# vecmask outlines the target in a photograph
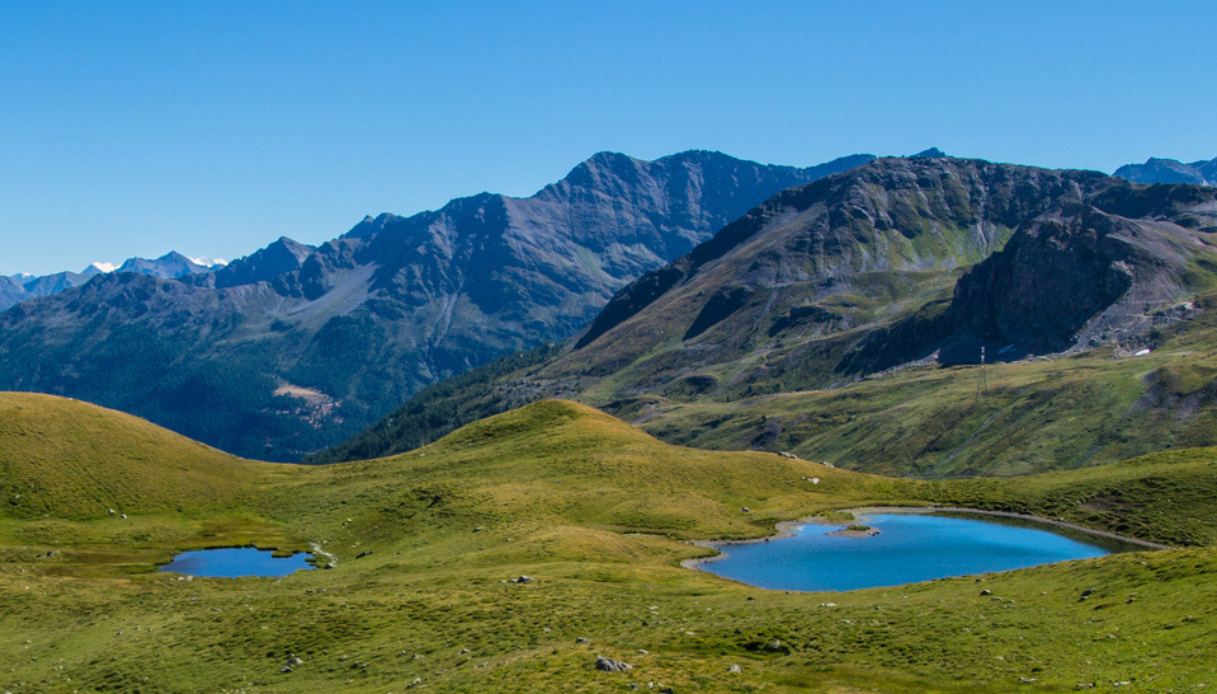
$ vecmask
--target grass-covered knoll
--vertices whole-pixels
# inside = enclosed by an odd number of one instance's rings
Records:
[[[532,400],[521,394],[515,395],[496,387],[500,379],[524,374],[549,360],[561,350],[558,344],[549,344],[528,351],[511,354],[423,389],[410,398],[406,404],[361,433],[341,444],[305,457],[305,464],[318,464],[383,457],[407,451],[431,442],[464,424],[525,404]]]
[[[239,496],[253,484],[273,474],[275,466],[243,461],[132,416],[72,400],[26,393],[0,393],[0,508],[0,517],[82,519],[129,512],[184,512],[207,508],[219,509],[239,505]]]
[[[468,426],[429,446],[389,459],[319,467],[271,466],[216,457],[232,500],[223,508],[211,505],[213,480],[202,476],[165,477],[181,504],[169,509],[155,493],[133,494],[122,519],[79,503],[69,515],[0,517],[0,688],[10,690],[324,691],[342,688],[370,691],[626,691],[629,684],[678,691],[1010,691],[1049,691],[1127,681],[1147,692],[1209,683],[1217,647],[1209,636],[1217,619],[1217,558],[1209,547],[1133,554],[999,575],[844,594],[797,594],[754,589],[680,567],[678,561],[707,552],[686,539],[757,536],[771,532],[773,521],[855,506],[939,501],[1038,511],[1088,483],[1089,470],[1025,480],[1024,487],[886,479],[769,454],[696,451],[663,444],[611,417],[574,403],[547,401]],[[338,557],[337,568],[275,580],[181,580],[151,570],[179,549],[231,542],[238,533],[265,546],[300,549],[318,541]],[[112,468],[103,460],[90,469],[92,484],[109,484],[117,475],[150,479],[182,440],[167,436],[164,456],[133,426],[114,424],[110,446],[144,451]],[[2,429],[6,454],[49,460],[91,460],[88,440],[71,438],[52,455],[41,448],[49,437],[30,424],[19,436]],[[1199,498],[1212,451],[1194,451],[1177,460],[1130,462],[1124,481],[1186,473]],[[1149,493],[1111,512],[1132,525],[1140,518],[1175,518],[1172,507]],[[602,673],[592,667],[598,653],[634,664],[631,673]],[[125,423],[126,418],[77,403],[60,402],[69,418],[88,413]],[[1198,504],[1187,512],[1201,523],[1215,524],[1212,505]],[[288,673],[280,672],[289,653],[304,659]],[[72,476],[45,477],[48,485],[69,485]]]

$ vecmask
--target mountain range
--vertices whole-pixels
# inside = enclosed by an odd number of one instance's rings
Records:
[[[413,217],[375,216],[320,247],[282,239],[221,269],[165,277],[139,264],[0,312],[0,372],[5,379],[120,400],[223,442],[288,457],[368,416],[391,388],[438,378],[373,427],[308,462],[396,455],[333,465],[281,465],[238,458],[123,412],[43,393],[0,392],[0,623],[0,690],[115,690],[454,691],[954,691],[1195,690],[1212,683],[1217,588],[1217,188],[954,158],[930,149],[912,157],[835,162],[836,172],[763,166],[698,151],[650,162],[602,154],[530,199],[477,195]],[[830,547],[828,574],[863,577],[876,589],[823,592],[823,584],[779,583],[815,547]],[[773,572],[729,572],[704,563],[723,558]],[[1036,541],[1014,547],[1007,522],[1019,524]],[[966,566],[939,559],[963,556],[995,562]]]
[[[133,273],[168,279],[178,279],[196,274],[211,272],[224,266],[224,260],[205,258],[190,258],[176,252],[170,252],[156,259],[131,258],[118,265],[96,262],[79,272],[66,271],[40,276],[25,274],[0,277],[0,311],[27,300],[48,296],[83,285],[96,276],[112,273]]]
[[[1217,284],[1217,189],[1190,185],[1140,185],[1096,172],[1053,170],[936,156],[878,159],[853,170],[785,190],[738,218],[691,252],[623,287],[569,346],[504,369],[492,366],[421,394],[372,429],[315,461],[375,456],[421,445],[455,425],[547,396],[574,398],[618,414],[671,441],[713,447],[785,450],[865,469],[905,471],[916,460],[919,474],[956,474],[1043,469],[1145,451],[1176,436],[1199,445],[1214,442],[1209,378],[1196,371],[1209,357],[1179,343],[1210,331],[1208,312]],[[1118,434],[1104,424],[1071,432],[1069,451],[1006,450],[1006,443],[1029,426],[986,409],[1005,398],[1011,411],[1047,411],[1048,422],[1067,416],[1122,423]],[[925,450],[873,446],[894,424],[890,391],[919,398],[932,380],[936,408],[917,408],[918,423],[897,438],[903,446],[930,431]],[[1084,367],[1093,383],[1110,382],[1121,397],[1076,400],[1052,395],[1063,375]],[[982,406],[957,396],[977,389],[976,374],[947,367],[1011,362],[1011,368],[992,371],[1000,389]],[[1125,365],[1124,357],[1149,353],[1159,370],[1150,378]],[[1138,416],[1147,406],[1162,412],[1174,401],[1191,403],[1171,418]],[[1034,370],[1052,363],[1055,377]],[[1005,388],[1007,374],[1021,385]]]
[[[874,157],[859,154],[810,168],[763,165],[712,152],[692,151],[649,161],[603,152],[576,166],[566,177],[525,199],[487,193],[451,201],[441,209],[404,217],[390,214],[368,217],[338,238],[313,248],[284,238],[219,270],[167,277],[118,270],[50,296],[18,304],[0,316],[0,389],[29,390],[72,396],[128,411],[226,450],[269,460],[289,460],[357,433],[424,386],[502,355],[575,334],[628,281],[689,252],[721,227],[779,191],[864,164]]]

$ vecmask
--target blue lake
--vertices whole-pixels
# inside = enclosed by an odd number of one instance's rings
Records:
[[[861,515],[859,522],[879,531],[879,535],[864,537],[833,535],[846,526],[813,523],[798,527],[791,536],[758,543],[723,545],[726,557],[701,564],[702,570],[763,588],[808,591],[838,591],[905,584],[946,577],[1003,571],[1062,561],[1097,557],[1132,547],[1116,545],[1104,540],[1068,537],[1044,528],[1002,521],[918,513],[879,513]]]
[[[178,555],[169,563],[161,566],[159,570],[201,577],[215,577],[232,578],[252,576],[257,577],[282,577],[298,571],[316,568],[307,561],[312,556],[307,553],[300,553],[287,557],[275,557],[272,550],[261,550],[249,547],[210,549],[184,552]]]

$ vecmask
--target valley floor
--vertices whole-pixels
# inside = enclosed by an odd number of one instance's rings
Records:
[[[396,458],[321,467],[281,466],[238,460],[117,413],[51,397],[6,394],[0,405],[0,691],[630,691],[936,691],[1193,690],[1217,685],[1210,663],[1217,662],[1216,450],[1178,451],[1085,470],[1009,479],[927,482],[871,476],[770,454],[702,452],[663,444],[611,417],[574,403],[547,401],[470,425],[431,445]],[[680,567],[681,561],[709,554],[692,540],[763,537],[780,521],[866,505],[930,503],[1034,513],[1173,545],[1175,549],[1131,553],[1007,573],[848,593],[796,593],[752,588]],[[339,558],[335,569],[303,572],[284,579],[190,580],[154,570],[183,548],[248,544],[306,551],[315,542]],[[597,655],[631,663],[630,672],[596,671]]]

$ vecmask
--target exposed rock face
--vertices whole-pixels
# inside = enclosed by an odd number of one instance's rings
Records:
[[[1193,206],[1165,206],[1151,212],[1150,218],[1128,218],[1100,209],[1097,204],[1122,209],[1142,206],[1128,204],[1140,191],[1129,191],[1133,195],[1107,194],[1095,198],[1094,204],[1066,205],[1027,222],[1004,248],[966,273],[957,283],[951,303],[942,312],[926,311],[867,336],[842,362],[841,371],[857,373],[879,370],[934,354],[944,364],[979,363],[983,346],[986,361],[1005,361],[1090,347],[1147,333],[1155,316],[1187,296],[1189,276],[1196,266],[1217,269],[1216,240],[1176,223],[1181,219],[1190,219],[1211,206],[1211,199]]]
[[[1170,225],[1122,218],[1085,205],[1036,219],[1012,239],[1005,249],[960,278],[948,316],[957,331],[990,344],[1004,358],[1062,351],[1091,336],[1101,339],[1104,328],[1127,329],[1146,304],[1157,306],[1176,300],[1183,285],[1187,259],[1186,236],[1174,233]],[[967,355],[946,355],[942,362],[968,360]]]
[[[107,275],[47,300],[28,302],[0,316],[0,388],[41,391],[78,397],[134,413],[221,448],[249,456],[288,461],[356,433],[423,386],[506,353],[566,337],[585,325],[616,290],[634,277],[685,253],[720,227],[778,191],[865,163],[870,156],[853,157],[806,169],[763,165],[709,152],[688,152],[648,162],[606,152],[579,165],[564,179],[525,199],[485,193],[452,201],[439,210],[403,217],[388,214],[366,219],[345,235],[314,248],[283,238],[221,270],[166,280],[159,276]]]

